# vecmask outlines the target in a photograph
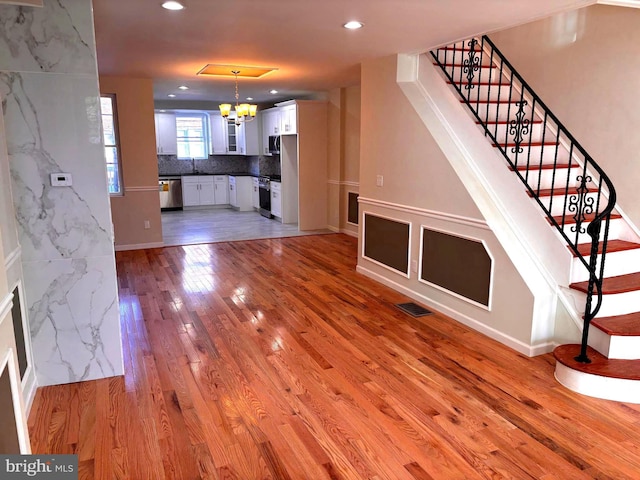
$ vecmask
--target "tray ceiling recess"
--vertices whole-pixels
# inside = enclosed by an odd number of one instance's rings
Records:
[[[277,70],[279,68],[230,65],[208,64],[196,73],[199,75],[215,76],[226,77],[235,77],[234,71],[238,72],[237,76],[240,78],[260,78]]]

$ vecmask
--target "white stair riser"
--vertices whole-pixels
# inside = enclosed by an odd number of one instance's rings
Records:
[[[474,101],[470,101],[471,105],[478,113],[480,119],[487,121],[497,121],[495,120],[503,121],[508,120],[510,121],[516,119],[515,115],[518,111],[518,106],[514,103],[482,103],[478,104]],[[531,110],[528,106],[524,108],[524,119],[531,119]]]
[[[558,195],[542,197],[540,199],[541,203],[549,210],[550,210],[553,216],[559,216],[565,211],[569,212],[569,208],[572,200],[576,202],[578,201],[578,195],[575,193],[576,189],[572,187],[568,189],[568,195]],[[587,194],[588,198],[593,200],[595,207],[595,203],[597,200],[597,193]],[[561,191],[565,190],[564,185]],[[600,201],[607,201],[606,198]],[[557,192],[561,192],[559,188]],[[568,213],[569,216],[574,215]]]
[[[539,184],[540,190],[555,188],[563,190],[567,188],[575,190],[578,185],[577,176],[581,174],[577,169],[557,168],[554,173],[554,169],[544,169],[524,171],[520,170],[521,176],[525,178],[528,183],[536,192]],[[521,164],[519,159],[519,164]],[[526,165],[526,156],[525,163]]]
[[[503,142],[506,134],[509,141],[513,141],[513,135],[508,134],[509,124],[489,124],[488,128],[491,133],[499,142]],[[542,124],[533,124],[531,128],[531,132],[533,141],[540,141],[542,136]]]
[[[455,65],[452,75],[455,81],[460,82],[460,78],[462,67],[459,66],[469,64],[470,55],[471,51],[449,50],[444,50],[444,49],[437,52],[438,60],[442,63],[447,65],[447,71],[451,73],[451,65]],[[480,52],[476,52],[473,56],[474,62],[482,60],[481,64],[484,66],[488,66],[491,60],[491,56],[486,54],[480,55]],[[499,67],[493,69],[492,77],[498,75],[500,70]],[[478,81],[478,71],[474,71],[474,76],[473,81]],[[462,71],[462,81],[466,81],[466,73]],[[488,69],[484,68],[481,76],[484,77]]]
[[[559,383],[572,391],[597,398],[630,403],[640,403],[640,381],[599,376],[585,373],[572,369],[559,362],[556,362],[555,376]]]
[[[636,360],[640,359],[640,337],[634,336],[611,336],[595,327],[591,326],[589,330],[589,337],[588,344],[593,348],[606,357],[612,359],[619,359]]]
[[[553,145],[528,146],[529,140],[527,135],[520,144],[521,152],[513,145],[508,145],[506,149],[507,156],[514,164],[534,166],[538,165],[569,164],[569,155],[567,150],[561,145],[557,147]],[[574,160],[571,169],[566,168],[573,174],[574,178],[584,173],[582,169]],[[496,138],[500,144],[505,144],[505,138]],[[506,140],[511,143],[513,142],[513,135]],[[530,141],[534,144],[534,138]]]
[[[640,264],[640,249],[615,252],[607,252],[605,260],[605,277],[609,277],[633,273],[637,272]],[[576,257],[573,261],[571,279],[572,282],[580,282],[588,280],[588,271]],[[598,261],[599,263],[602,255],[598,255]]]
[[[640,304],[640,291],[634,291],[617,294],[604,295],[602,306],[596,317],[601,318],[613,316],[624,315],[637,312]],[[582,314],[586,303],[586,294],[581,292],[575,291],[576,295],[574,295]]]
[[[456,77],[454,84],[460,87],[463,96],[471,101],[484,100],[520,101],[522,97],[519,91],[513,90],[510,92],[509,86],[504,84],[502,85],[497,84],[487,85],[472,83],[470,86],[465,80],[465,75],[461,84],[459,77]],[[491,74],[491,78],[489,78],[489,71],[483,68],[482,77],[479,82],[489,83],[487,81],[497,82],[496,72],[492,69]],[[530,105],[531,101],[525,98],[524,100]],[[530,114],[527,119],[531,120]],[[515,118],[515,109],[513,118]],[[472,88],[467,88],[469,86]]]
[[[590,222],[584,222],[582,225],[584,232],[578,234],[578,238],[576,243],[576,233],[570,229],[577,224],[565,224],[564,229],[563,229],[568,238],[573,242],[578,244],[585,243],[590,243],[592,239],[589,235],[586,230]],[[611,220],[609,230],[609,238],[619,238],[619,233],[627,226],[621,218]],[[605,232],[601,232],[601,241]],[[567,219],[571,218],[569,215]]]

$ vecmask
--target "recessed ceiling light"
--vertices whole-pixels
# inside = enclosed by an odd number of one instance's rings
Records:
[[[253,99],[253,97],[246,97],[247,102],[248,101],[252,101]]]
[[[177,87],[181,90],[187,90],[190,88],[187,86],[184,85]]]
[[[166,113],[166,110],[162,109],[158,111],[161,113]]]
[[[174,94],[168,94],[168,97],[173,98],[177,96]]]
[[[169,10],[175,10],[173,11],[181,10],[185,8],[183,4],[177,1],[173,0],[169,0],[162,3],[162,7]]]
[[[352,30],[358,29],[362,27],[363,27],[363,23],[358,21],[349,21],[343,25],[344,28]]]
[[[271,92],[269,93],[273,94],[277,94],[278,92],[278,91],[274,89],[269,91]]]

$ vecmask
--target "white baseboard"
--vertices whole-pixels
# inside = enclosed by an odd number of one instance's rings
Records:
[[[30,412],[37,389],[38,386],[34,368],[31,368],[29,374],[25,379],[23,383],[23,397],[25,405],[25,411],[28,418]]]
[[[358,233],[356,230],[355,232],[347,229],[341,229],[340,232],[341,233],[357,238],[358,238]]]
[[[330,230],[336,233],[340,233],[340,228],[335,226],[329,225],[328,224],[327,229]]]
[[[126,245],[115,245],[115,251],[124,251],[155,248],[160,248],[164,247],[164,242],[153,242],[151,243],[138,244]]]
[[[555,344],[551,342],[535,345],[529,345],[523,342],[494,329],[478,321],[439,302],[433,300],[407,287],[389,279],[358,264],[356,271],[389,287],[404,294],[413,299],[420,302],[457,321],[525,355],[531,357],[551,352],[555,348]]]

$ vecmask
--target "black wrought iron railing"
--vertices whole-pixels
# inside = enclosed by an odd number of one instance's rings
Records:
[[[468,107],[493,143],[501,152],[511,168],[525,185],[528,193],[544,211],[550,224],[556,227],[570,248],[588,271],[588,283],[581,351],[576,360],[588,363],[587,346],[590,324],[602,305],[602,287],[609,229],[616,201],[616,194],[613,184],[605,173],[550,110],[487,36],[467,40],[432,51],[433,58]]]

